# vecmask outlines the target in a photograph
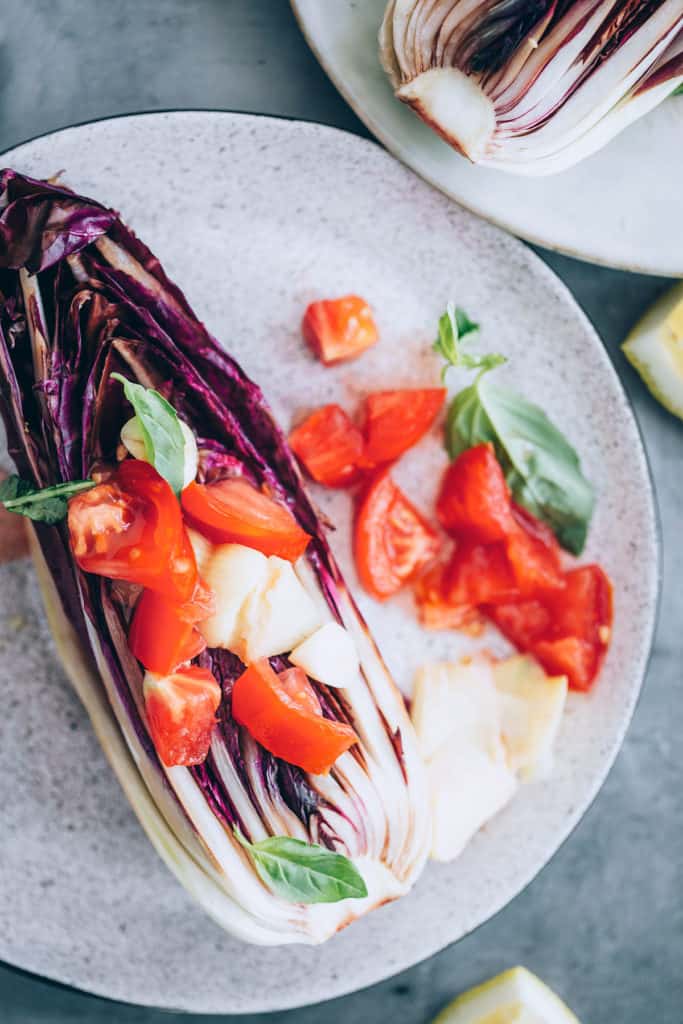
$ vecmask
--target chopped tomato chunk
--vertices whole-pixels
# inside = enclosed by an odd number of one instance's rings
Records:
[[[353,482],[357,474],[358,465],[363,449],[363,437],[344,410],[339,405],[330,404],[315,411],[293,430],[289,438],[289,444],[311,477],[321,484],[332,487],[343,486]]]
[[[313,774],[326,774],[338,758],[358,740],[354,730],[346,724],[323,717],[316,696],[304,672],[299,669],[289,670],[278,676],[265,658],[250,665],[234,684],[232,695],[232,710],[235,720],[246,728],[256,741],[276,756]]]
[[[184,530],[180,506],[168,483],[146,462],[129,458],[123,462],[109,480],[74,498],[69,502],[68,523],[71,544],[75,559],[82,570],[115,579],[121,579],[157,590],[181,601],[190,597],[196,584],[197,574],[195,559]]]
[[[182,607],[151,590],[143,590],[134,610],[128,637],[129,647],[136,658],[150,671],[164,676],[173,672],[184,663],[190,661],[205,649],[206,643],[192,622],[188,621]]]
[[[210,484],[191,483],[182,491],[181,499],[184,513],[190,524],[214,543],[237,543],[254,548],[267,555],[275,555],[293,561],[302,555],[311,538],[299,525],[287,507],[262,492],[246,480],[237,477]]]
[[[565,574],[566,588],[562,593],[553,596],[549,603],[553,616],[557,635],[573,635],[596,645],[607,644],[612,623],[612,588],[609,579],[600,566],[593,564],[576,567]]]
[[[437,502],[437,517],[446,531],[456,536],[466,535],[480,542],[489,543],[506,539],[515,526],[510,503],[510,493],[502,471],[491,444],[480,444],[461,453],[445,472]]]
[[[560,639],[538,641],[531,650],[549,674],[558,675],[566,675],[571,689],[585,691],[589,690],[598,671],[598,653],[592,644],[575,636],[568,636]]]
[[[355,560],[360,580],[367,591],[381,601],[393,594],[407,581],[413,577],[438,554],[439,542],[437,534],[399,489],[386,471],[374,479],[361,501],[357,512],[354,539]]]
[[[396,459],[420,440],[433,424],[445,400],[447,392],[444,388],[429,389],[412,389],[384,391],[368,395],[365,401],[364,433],[365,443],[361,465],[371,468]]]
[[[195,555],[186,529],[183,524],[178,542],[168,559],[168,562],[159,579],[148,585],[177,603],[184,603],[189,601],[196,592],[198,577]]]
[[[509,533],[506,544],[507,555],[515,578],[521,593],[526,595],[549,590],[561,589],[565,585],[562,571],[560,547],[552,530],[525,509],[513,502],[511,506],[515,526]]]
[[[565,574],[566,586],[563,591],[549,595],[546,600],[552,620],[551,627],[534,647],[533,651],[548,671],[561,671],[567,674],[570,686],[575,689],[586,690],[590,688],[601,666],[610,642],[613,615],[612,602],[612,588],[608,578],[599,565],[590,564],[577,568]]]
[[[483,631],[486,622],[478,609],[470,605],[459,605],[449,602],[444,593],[444,582],[445,566],[437,564],[427,570],[415,583],[414,594],[420,620],[425,629],[430,630],[456,629],[475,636]]]
[[[538,640],[548,632],[552,619],[551,614],[547,606],[540,600],[530,599],[508,603],[503,603],[485,608],[485,612],[507,639],[521,651],[530,651]]]
[[[450,562],[447,567],[444,580],[444,593],[449,602],[457,605],[474,606],[483,604],[504,602],[514,600],[518,595],[518,586],[503,543],[484,545],[467,540],[458,542]]]
[[[358,356],[378,340],[378,332],[369,306],[361,297],[349,295],[342,298],[312,302],[306,309],[302,324],[302,331],[305,340],[315,354],[326,366]]]
[[[305,709],[317,715],[323,715],[318,698],[303,669],[299,667],[293,667],[278,673],[279,683],[285,695]]]
[[[520,649],[534,654],[549,672],[566,674],[572,689],[588,690],[596,677],[609,645],[612,621],[612,595],[610,582],[603,570],[597,565],[586,565],[567,572],[563,577],[565,585],[563,589],[540,594],[533,600],[488,607],[485,611],[505,636]]]
[[[216,609],[216,595],[204,580],[198,578],[191,598],[178,607],[180,616],[184,621],[194,624],[215,615]]]
[[[215,721],[215,714],[221,701],[221,690],[210,670],[196,666],[190,666],[165,676],[146,673],[144,681],[144,699],[151,737],[159,757],[166,766],[188,766],[203,763],[208,753]]]

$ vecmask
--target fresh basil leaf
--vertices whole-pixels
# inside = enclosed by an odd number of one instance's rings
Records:
[[[13,474],[0,483],[0,501],[8,511],[25,516],[35,521],[53,525],[65,519],[68,509],[68,498],[95,486],[95,480],[72,481],[40,489]]]
[[[455,322],[458,338],[462,341],[469,333],[478,333],[480,329],[480,325],[473,321],[471,321],[465,311],[460,307],[456,306],[454,309]],[[453,308],[453,304],[449,304],[446,312],[448,315],[449,308]]]
[[[157,391],[128,380],[120,374],[112,372],[111,377],[123,384],[125,396],[133,407],[142,432],[147,459],[162,477],[165,478],[177,496],[182,491],[184,472],[184,437],[176,411]]]
[[[439,321],[438,336],[432,347],[447,361],[441,373],[444,380],[450,367],[460,367],[466,369],[477,369],[488,370],[507,361],[501,354],[491,353],[476,355],[465,350],[464,346],[474,339],[479,334],[479,325],[471,320],[462,308],[449,304]]]
[[[349,859],[315,844],[308,844],[300,840],[284,836],[271,837],[260,842],[250,843],[236,830],[236,837],[243,847],[250,853],[259,876],[278,895],[287,901],[307,904],[337,902],[349,898],[362,898],[368,895],[366,884],[354,865]]]
[[[683,84],[682,84],[676,88],[673,92],[672,95],[683,95]]]
[[[490,442],[496,444],[497,439],[494,428],[484,410],[479,396],[478,382],[461,390],[452,401],[448,411],[446,425],[446,444],[450,456],[453,460],[466,449],[480,444]]]
[[[0,503],[10,502],[15,499],[27,494],[35,493],[37,489],[28,481],[21,479],[18,475],[14,474],[8,476],[0,482]]]
[[[475,383],[458,394],[452,403],[447,417],[447,447],[453,459],[465,449],[481,443],[492,442],[515,499],[552,528],[562,546],[575,554],[580,554],[584,546],[593,509],[594,497],[592,487],[582,474],[579,458],[575,450],[539,407],[511,390],[496,384],[486,374],[481,374]]]

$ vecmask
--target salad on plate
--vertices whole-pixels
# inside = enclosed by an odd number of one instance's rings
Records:
[[[327,404],[293,425],[288,442],[260,391],[204,328],[156,258],[112,210],[61,185],[0,171],[0,401],[16,473],[0,484],[0,503],[30,522],[30,543],[58,651],[131,804],[161,857],[213,918],[245,941],[263,944],[323,941],[360,915],[409,891],[428,859],[452,860],[476,831],[511,799],[520,784],[548,775],[568,688],[586,692],[597,683],[612,627],[612,587],[602,567],[577,563],[589,528],[594,496],[574,449],[538,406],[497,382],[502,356],[472,348],[479,330],[462,309],[448,305],[433,348],[444,363],[442,377],[411,389],[370,391],[358,412]],[[503,659],[481,651],[459,661],[422,666],[409,706],[397,690],[337,566],[300,470],[321,487],[347,488],[356,510],[352,543],[360,582],[381,603],[410,588],[423,627],[478,633],[493,622],[517,652]],[[359,357],[379,339],[371,308],[359,295],[315,301],[303,314],[302,341],[326,365]],[[418,511],[392,478],[392,467],[426,435],[444,432],[444,473],[432,519]],[[448,386],[453,374],[476,374],[451,396]]]

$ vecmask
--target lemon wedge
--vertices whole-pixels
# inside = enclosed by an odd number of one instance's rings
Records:
[[[654,396],[662,405],[679,418],[683,418],[683,282],[666,292],[653,305],[631,331],[622,347],[625,354]]]
[[[464,993],[443,1009],[431,1024],[579,1024],[578,1019],[560,998],[534,974],[522,967],[515,967]]]

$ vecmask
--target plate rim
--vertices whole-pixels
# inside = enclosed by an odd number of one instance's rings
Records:
[[[669,267],[644,265],[617,260],[609,260],[597,254],[563,245],[525,230],[521,233],[518,226],[514,225],[505,218],[488,213],[479,204],[467,200],[444,186],[425,170],[417,168],[401,151],[402,147],[363,106],[362,102],[344,82],[323,54],[313,38],[303,12],[303,6],[307,0],[289,0],[292,11],[303,38],[323,71],[340,95],[363,124],[381,144],[397,159],[430,185],[467,210],[517,238],[539,247],[585,263],[610,269],[662,278],[683,278],[683,268],[677,273]]]
[[[651,464],[641,425],[632,402],[598,331],[563,279],[517,235],[473,210],[469,210],[473,215],[503,231],[511,243],[522,245],[530,261],[556,294],[568,300],[581,322],[585,333],[590,334],[604,356],[605,372],[610,374],[632,419],[640,453],[646,473],[655,558],[651,614],[642,672],[627,715],[612,746],[606,755],[603,769],[595,778],[590,795],[549,856],[512,894],[500,907],[452,941],[426,952],[417,959],[388,970],[383,969],[374,980],[355,988],[353,982],[343,984],[331,995],[321,1001],[279,1002],[264,1009],[210,1011],[230,1016],[243,1013],[280,1012],[326,1003],[367,989],[399,975],[462,941],[502,914],[545,870],[573,835],[594,804],[610,774],[621,751],[648,678],[660,616],[663,580],[663,532],[658,498]],[[311,126],[352,138],[356,142],[384,153],[450,201],[468,209],[407,164],[375,139],[313,119],[225,108],[192,106],[122,112],[102,117],[89,118],[35,134],[0,151],[0,162],[26,145],[77,129],[115,121],[197,114],[224,115],[233,117]],[[16,975],[38,980],[55,988],[76,993],[115,1006],[145,1006],[163,1011],[199,1015],[209,1011],[196,1008],[190,1009],[155,1003],[142,1004],[123,999],[27,968],[12,961],[0,958],[0,964]],[[289,0],[293,7],[299,0]]]

